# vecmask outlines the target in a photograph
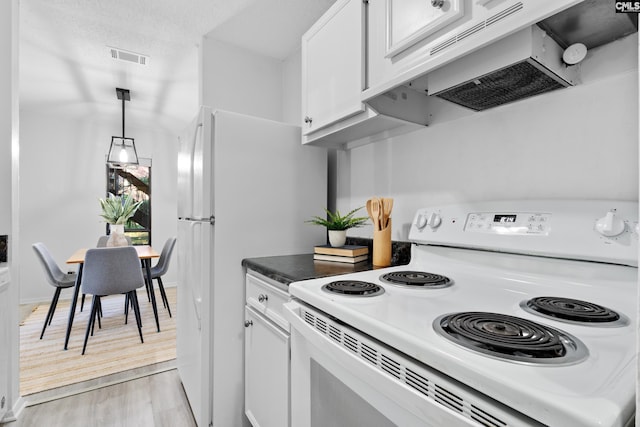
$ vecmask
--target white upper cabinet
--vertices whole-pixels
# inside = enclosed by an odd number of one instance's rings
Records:
[[[373,142],[427,126],[434,118],[443,116],[437,110],[443,103],[429,94],[429,73],[443,66],[464,67],[457,60],[501,40],[581,1],[573,0],[337,0],[335,4],[314,24],[302,38],[302,143],[347,148]]]
[[[459,18],[463,15],[463,0],[385,0],[386,12],[386,53],[385,57],[390,58]]]
[[[303,135],[307,135],[340,120],[364,111],[365,107],[361,100],[361,93],[365,86],[364,39],[364,3],[360,0],[339,0],[302,36],[302,81]]]
[[[583,0],[377,0],[369,2],[367,41],[368,73],[368,84],[361,99],[366,102],[400,86],[411,84],[414,89],[424,87],[424,77],[428,78],[429,72],[538,22]]]
[[[341,148],[349,148],[426,126],[426,116],[422,112],[426,96],[400,87],[364,105],[361,94],[367,86],[368,65],[366,61],[367,8],[369,2],[362,0],[338,0],[302,37],[302,143]]]

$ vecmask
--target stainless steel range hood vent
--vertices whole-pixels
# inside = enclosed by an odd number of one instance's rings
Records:
[[[578,66],[566,66],[562,61],[562,48],[536,25],[528,28],[498,41],[434,71],[427,76],[428,93],[462,106],[477,111],[484,110],[576,84]]]

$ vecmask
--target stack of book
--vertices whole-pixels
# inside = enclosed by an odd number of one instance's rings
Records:
[[[356,264],[354,263],[363,262],[368,260],[368,246],[351,245],[347,245],[340,247],[333,247],[329,245],[323,245],[314,247],[314,260],[347,263]]]

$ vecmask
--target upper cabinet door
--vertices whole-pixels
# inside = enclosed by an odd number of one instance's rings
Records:
[[[364,111],[365,107],[361,100],[361,94],[365,86],[365,51],[364,47],[365,19],[363,0],[339,0],[302,36],[302,84],[303,134],[307,135],[340,120]]]
[[[385,0],[387,15],[386,35],[387,41],[386,58],[392,57],[412,45],[461,17],[463,13],[463,5],[461,0]]]

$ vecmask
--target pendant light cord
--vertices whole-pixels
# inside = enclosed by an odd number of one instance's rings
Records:
[[[122,137],[124,140],[125,136],[125,97],[123,93],[122,100]]]

